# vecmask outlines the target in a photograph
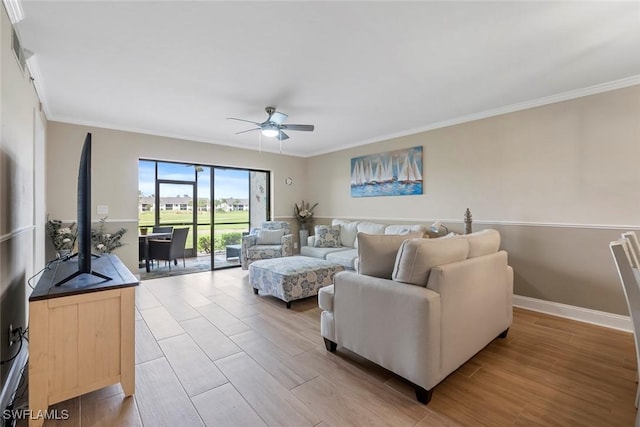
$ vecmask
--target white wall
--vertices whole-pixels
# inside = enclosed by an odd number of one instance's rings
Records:
[[[87,132],[92,132],[92,199],[94,220],[101,219],[96,213],[96,205],[107,205],[109,209],[108,220],[112,227],[123,227],[129,229],[123,240],[126,245],[115,252],[132,271],[137,271],[138,163],[139,158],[267,170],[271,172],[271,195],[272,217],[282,219],[290,219],[293,214],[293,203],[306,195],[306,159],[289,156],[230,147],[142,134],[89,127],[50,121],[47,132],[47,191],[48,197],[47,210],[51,218],[74,221],[76,214],[76,188],[78,164],[82,144]],[[293,178],[293,185],[289,186],[284,183],[286,177]]]
[[[34,173],[37,168],[44,170],[44,159],[38,161],[34,148],[34,126],[39,106],[38,98],[28,76],[24,74],[18,65],[11,48],[11,26],[5,10],[1,5],[0,10],[0,301],[0,358],[7,359],[8,325],[27,327],[27,299],[31,289],[26,286],[26,280],[37,270],[43,267],[41,259],[39,265],[34,265],[38,251],[34,244],[35,238],[34,194],[39,190],[34,183]]]
[[[317,216],[428,222],[438,219],[461,223],[465,209],[470,207],[475,221],[494,226],[509,224],[517,226],[503,229],[503,240],[513,249],[510,255],[527,275],[516,279],[516,293],[616,313],[626,313],[625,303],[608,250],[608,240],[616,237],[620,229],[640,227],[638,211],[640,204],[640,85],[512,113],[310,158],[308,184],[310,200],[318,201]],[[424,195],[417,196],[350,198],[350,158],[403,148],[422,145],[424,152]],[[525,238],[540,227],[557,224],[556,233],[545,231],[551,238],[532,247],[533,240]],[[568,247],[579,252],[567,254],[567,241],[554,241],[554,236],[566,236],[565,229],[575,229]],[[591,231],[610,230],[594,240]],[[583,247],[585,240],[598,247]],[[553,263],[547,258],[551,253],[555,256]]]

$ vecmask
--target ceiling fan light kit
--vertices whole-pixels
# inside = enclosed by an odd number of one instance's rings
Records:
[[[291,124],[287,125],[283,124],[289,115],[276,111],[274,107],[266,107],[265,110],[269,117],[263,123],[248,120],[230,117],[229,119],[251,123],[257,126],[256,128],[246,130],[235,133],[238,134],[244,133],[256,130],[260,130],[262,135],[266,137],[274,137],[281,141],[288,139],[290,137],[282,130],[305,131],[314,131],[314,125],[298,124]]]
[[[262,128],[261,129],[262,135],[266,137],[276,137],[279,133],[280,131],[277,126],[273,126],[269,125]]]

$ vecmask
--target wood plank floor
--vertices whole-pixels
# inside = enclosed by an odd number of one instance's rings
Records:
[[[144,281],[136,292],[136,397],[124,398],[119,384],[51,407],[69,411],[69,420],[48,420],[44,426],[243,426],[341,426],[345,425],[382,426],[633,426],[636,411],[633,404],[636,388],[635,348],[630,334],[514,308],[514,322],[507,339],[494,341],[435,388],[432,402],[426,407],[415,400],[412,386],[397,376],[340,347],[335,355],[326,351],[319,333],[319,311],[314,297],[294,303],[290,311],[276,298],[253,295],[245,271],[234,269]]]

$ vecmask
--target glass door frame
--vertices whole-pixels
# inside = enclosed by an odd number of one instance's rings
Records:
[[[209,166],[211,175],[210,179],[211,185],[211,192],[210,197],[212,205],[211,214],[211,230],[212,248],[215,234],[215,229],[216,225],[235,225],[246,224],[248,233],[251,229],[251,199],[253,195],[251,191],[251,172],[265,173],[266,177],[266,193],[269,201],[265,206],[266,211],[265,216],[266,220],[271,220],[271,208],[270,203],[271,199],[270,192],[270,186],[271,172],[267,170],[263,170],[250,168],[223,166]],[[248,203],[249,209],[248,213],[249,217],[246,223],[215,223],[215,190],[216,186],[215,171],[218,170],[226,170],[247,171],[247,185]],[[226,265],[218,267],[215,267],[215,255],[213,249],[211,252],[211,264],[212,270],[230,268],[234,268],[240,265]],[[242,239],[239,243],[242,244]]]
[[[156,173],[155,192],[155,223],[162,227],[163,225],[170,226],[188,225],[190,224],[177,222],[161,223],[160,220],[160,186],[163,184],[173,184],[191,186],[193,191],[193,197],[192,222],[190,223],[193,230],[192,237],[192,249],[185,249],[185,257],[192,257],[197,256],[197,181],[170,180],[164,179],[158,179]]]

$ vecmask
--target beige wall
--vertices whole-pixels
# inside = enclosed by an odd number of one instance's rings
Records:
[[[306,195],[306,170],[307,160],[302,158],[230,147],[128,132],[89,127],[50,121],[47,127],[47,189],[48,199],[47,210],[51,218],[74,220],[76,216],[76,189],[78,162],[83,141],[87,132],[92,132],[92,209],[94,221],[100,219],[96,212],[96,205],[107,205],[109,209],[108,222],[112,228],[123,227],[129,229],[123,240],[126,245],[115,252],[131,270],[137,271],[138,162],[139,158],[178,161],[208,165],[227,166],[267,170],[271,172],[272,214],[275,218],[291,219],[293,212],[293,203]],[[284,183],[286,177],[293,178],[293,184],[289,186]]]
[[[516,294],[615,313],[627,314],[626,306],[607,245],[622,229],[639,228],[640,176],[640,139],[640,85],[623,89],[485,119],[314,157],[309,159],[308,198],[319,203],[317,214],[320,220],[332,217],[427,222],[437,219],[461,222],[465,208],[470,207],[475,221],[501,229],[505,246],[516,266]],[[357,156],[411,147],[424,146],[424,195],[417,196],[350,198],[350,159]]]
[[[291,218],[293,203],[302,199],[320,203],[315,212],[319,223],[337,217],[395,222],[430,222],[439,219],[461,232],[462,215],[468,206],[472,211],[476,228],[491,227],[499,229],[516,271],[516,294],[625,315],[626,306],[606,244],[624,229],[640,229],[637,212],[640,195],[640,169],[636,166],[640,153],[640,85],[609,92],[485,119],[305,159],[202,143],[53,122],[48,123],[47,156],[48,213],[54,218],[73,220],[75,216],[75,185],[80,148],[87,130],[94,133],[93,213],[96,205],[108,205],[110,226],[130,228],[125,238],[126,246],[117,252],[130,268],[136,269],[137,159],[146,158],[270,170],[272,174],[272,211],[275,218]],[[421,196],[351,198],[349,164],[352,157],[416,146],[424,146],[425,193]],[[286,187],[283,179],[291,176],[295,184]]]
[[[34,244],[36,225],[34,218],[34,195],[36,191],[34,183],[34,168],[44,168],[44,162],[37,163],[34,148],[34,123],[39,107],[37,96],[28,76],[24,74],[18,65],[11,48],[11,26],[5,11],[4,6],[0,6],[0,301],[0,358],[4,360],[8,357],[8,325],[27,327],[27,300],[30,290],[27,286],[27,279],[33,275],[35,269],[39,270],[44,265],[34,265],[38,251]]]

